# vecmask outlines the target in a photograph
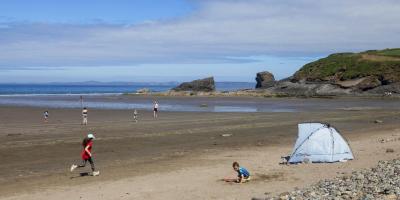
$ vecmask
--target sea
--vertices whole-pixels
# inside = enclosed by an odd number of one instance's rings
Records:
[[[147,88],[154,92],[162,92],[170,90],[172,88],[176,87],[179,83],[170,82],[172,83],[102,83],[80,83],[62,84],[58,83],[48,84],[0,84],[0,96],[15,95],[15,96],[22,95],[30,96],[35,95],[68,95],[72,94],[79,95],[91,95],[114,94],[134,93],[138,90],[143,88]],[[216,91],[230,91],[244,89],[254,88],[255,83],[245,82],[216,82]]]

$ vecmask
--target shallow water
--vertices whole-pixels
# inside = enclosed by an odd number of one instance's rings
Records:
[[[377,109],[391,109],[396,110],[400,109],[400,101],[396,99],[381,99],[377,98],[373,99],[353,98],[329,99],[306,99],[284,98],[264,98],[230,97],[215,97],[211,98],[207,97],[151,97],[118,95],[87,95],[83,97],[83,102],[80,101],[80,95],[54,95],[16,96],[0,96],[0,105],[9,106],[27,106],[49,108],[80,108],[84,106],[91,108],[102,109],[127,109],[152,110],[153,102],[155,98],[159,101],[161,111],[194,112],[293,112],[310,111],[333,110],[354,110]]]

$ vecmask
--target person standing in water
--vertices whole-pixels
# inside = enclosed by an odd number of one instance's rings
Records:
[[[87,120],[88,115],[88,111],[86,107],[84,107],[82,111],[82,125],[87,125],[88,121]]]
[[[44,118],[44,122],[47,123],[48,121],[49,116],[49,112],[46,110],[43,114]]]
[[[137,123],[138,121],[138,113],[136,109],[134,109],[133,117],[135,122]]]
[[[154,101],[153,106],[153,116],[154,118],[158,118],[158,113],[159,105],[157,101]]]
[[[97,176],[101,173],[99,171],[95,171],[95,167],[93,159],[91,149],[92,151],[93,141],[95,138],[95,136],[93,134],[89,133],[84,139],[82,143],[83,149],[81,154],[82,162],[80,165],[73,164],[70,169],[71,173],[72,172],[77,168],[81,168],[85,167],[87,162],[89,162],[91,166],[92,172],[92,176]]]

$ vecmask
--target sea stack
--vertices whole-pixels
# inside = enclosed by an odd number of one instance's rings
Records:
[[[256,85],[256,89],[259,88],[267,88],[272,87],[274,86],[276,82],[273,74],[267,71],[263,71],[265,72],[260,72],[256,74],[256,79],[257,83]]]
[[[209,77],[207,78],[195,80],[191,82],[185,82],[174,88],[171,90],[178,91],[186,91],[205,92],[210,92],[215,91],[215,82],[213,77]]]

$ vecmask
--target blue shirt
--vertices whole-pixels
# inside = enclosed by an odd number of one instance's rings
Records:
[[[248,170],[242,167],[239,167],[238,174],[239,177],[242,177],[242,175],[245,177],[249,177],[250,175],[251,174],[247,171]]]

